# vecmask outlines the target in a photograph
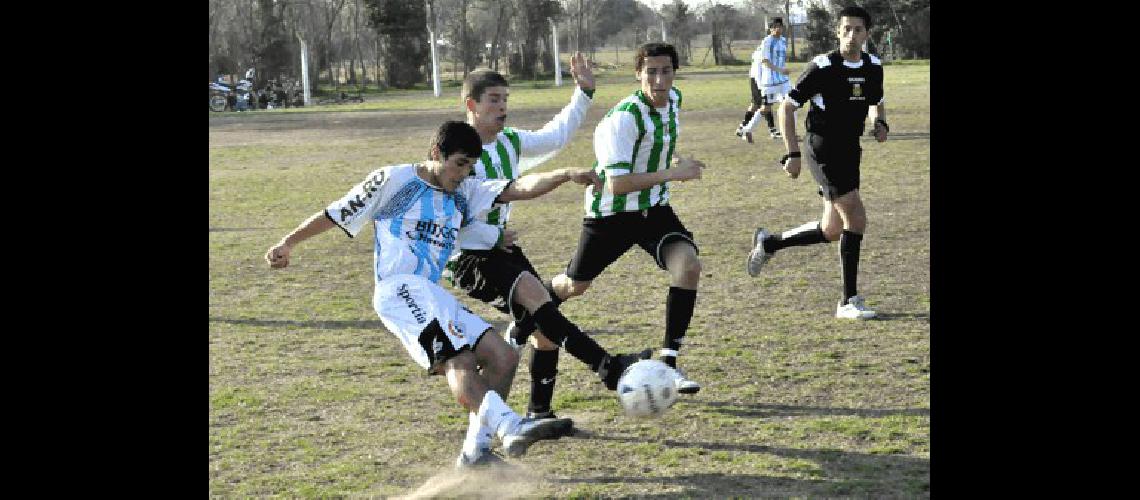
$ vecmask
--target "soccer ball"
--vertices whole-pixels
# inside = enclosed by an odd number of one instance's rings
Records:
[[[619,380],[617,387],[617,395],[626,415],[641,418],[653,418],[662,416],[677,400],[677,393],[675,385],[675,370],[659,360],[640,360],[626,368]]]

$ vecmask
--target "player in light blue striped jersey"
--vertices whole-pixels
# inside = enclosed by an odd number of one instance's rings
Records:
[[[558,421],[525,419],[504,404],[519,356],[499,335],[487,335],[492,326],[459,304],[457,300],[437,284],[449,255],[456,250],[459,229],[498,206],[511,201],[535,198],[570,180],[584,184],[596,179],[591,171],[563,169],[525,176],[516,180],[481,179],[468,175],[482,150],[479,135],[469,124],[450,120],[440,127],[430,145],[428,162],[383,167],[374,171],[342,197],[311,216],[271,248],[264,256],[272,269],[288,267],[294,245],[337,226],[352,238],[370,224],[374,228],[373,307],[387,330],[397,337],[413,360],[432,375],[445,374],[450,390],[478,428],[484,426],[500,437],[507,456],[521,456],[535,440],[547,438],[557,431]],[[599,375],[607,384],[616,386],[617,375],[637,357],[613,357],[566,321],[553,311],[547,338],[564,345],[573,356],[594,360]],[[500,460],[474,440],[466,439],[456,465],[474,465]]]
[[[782,36],[784,26],[781,18],[775,18],[770,24],[769,33],[752,55],[753,62],[750,72],[750,85],[752,96],[752,105],[738,129],[736,134],[749,142],[759,117],[753,114],[759,108],[760,114],[766,120],[771,138],[777,139],[782,137],[775,124],[771,105],[782,101],[790,89],[789,71],[786,66],[788,42]]]

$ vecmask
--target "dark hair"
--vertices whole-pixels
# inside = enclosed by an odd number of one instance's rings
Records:
[[[774,17],[770,22],[769,25],[769,29],[774,28],[777,24],[781,26],[784,26],[782,18],[778,17]]]
[[[865,27],[868,31],[872,26],[872,20],[868,12],[864,8],[853,5],[843,8],[837,15],[836,19],[839,20],[843,17],[859,17],[863,19]]]
[[[483,68],[471,72],[465,77],[461,93],[462,99],[473,98],[476,102],[480,102],[482,95],[487,87],[498,86],[509,86],[507,80],[498,72],[487,68]]]
[[[438,145],[442,161],[457,152],[463,152],[467,157],[478,158],[482,153],[482,141],[478,133],[471,125],[461,121],[450,120],[443,123],[438,129],[433,137],[429,146],[429,158],[432,149]]]
[[[636,59],[635,70],[640,71],[644,65],[645,57],[651,57],[668,55],[671,58],[673,70],[679,69],[679,57],[674,47],[670,44],[662,42],[650,42],[642,45],[638,48],[635,58]]]

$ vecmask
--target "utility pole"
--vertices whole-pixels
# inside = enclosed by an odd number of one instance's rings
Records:
[[[554,57],[555,83],[556,88],[562,86],[562,78],[560,66],[559,48],[558,41],[559,43],[556,24],[552,18],[548,18],[548,22],[550,23],[552,30],[553,47]]]
[[[440,97],[441,91],[439,68],[437,57],[435,18],[433,3],[429,0],[427,1],[428,13],[428,24],[427,28],[429,32],[431,54],[432,60],[432,71],[433,93],[435,97]]]

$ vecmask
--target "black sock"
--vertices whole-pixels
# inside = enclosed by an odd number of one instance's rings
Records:
[[[592,371],[597,371],[607,352],[563,315],[552,302],[546,302],[532,314],[536,324],[546,338],[555,344],[560,345],[573,356],[589,366]]]
[[[853,232],[848,230],[844,230],[841,235],[839,248],[841,260],[841,265],[843,280],[844,295],[843,299],[845,304],[847,299],[857,294],[857,274],[861,243],[863,238],[863,234]]]
[[[532,380],[530,398],[528,406],[528,413],[543,413],[551,411],[551,404],[555,383],[559,353],[558,348],[550,351],[534,349],[530,366],[530,372]]]
[[[744,116],[744,118],[741,123],[740,126],[742,127],[747,125],[750,121],[754,115],[754,111],[747,111]]]
[[[679,351],[691,320],[694,308],[697,291],[671,286],[668,292],[666,304],[666,330],[663,348],[675,352]],[[672,355],[662,355],[660,359],[671,367],[676,368],[676,354]]]
[[[828,242],[822,231],[818,221],[813,221],[805,224],[780,234],[776,234],[763,241],[765,251],[770,252],[774,252],[787,247],[824,243]]]
[[[773,113],[770,111],[763,111],[762,114],[765,119],[770,131],[775,129]]]

